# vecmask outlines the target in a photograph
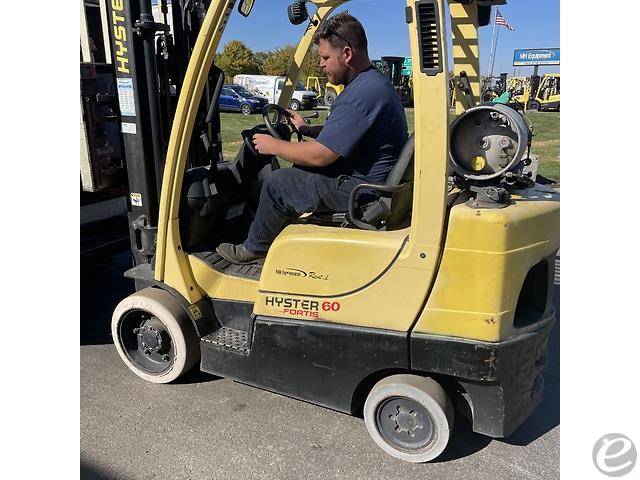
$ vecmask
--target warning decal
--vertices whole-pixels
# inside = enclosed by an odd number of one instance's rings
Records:
[[[136,116],[135,101],[133,83],[132,78],[117,78],[117,87],[120,111],[122,116]]]

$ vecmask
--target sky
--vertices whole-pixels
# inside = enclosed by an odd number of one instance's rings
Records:
[[[529,75],[533,72],[533,67],[512,67],[514,49],[531,48],[560,48],[560,0],[513,0],[499,7],[501,15],[517,30],[512,32],[503,27],[498,27],[499,32],[496,58],[493,73],[505,72],[511,75]],[[254,51],[270,50],[286,44],[296,44],[304,32],[304,25],[294,26],[289,23],[286,8],[294,0],[256,0],[250,17],[245,18],[234,12],[222,39],[221,48],[230,40],[239,39]],[[370,59],[378,59],[383,56],[410,56],[407,28],[404,16],[405,0],[349,0],[335,12],[347,10],[363,23],[368,38]],[[491,43],[492,25],[480,28],[480,59],[481,75],[488,72]],[[559,66],[540,66],[539,73],[559,73]],[[309,10],[311,15],[314,7],[310,5]]]

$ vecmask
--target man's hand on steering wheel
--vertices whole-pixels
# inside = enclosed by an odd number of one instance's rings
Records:
[[[290,119],[290,123],[294,125],[298,131],[299,131],[301,127],[309,125],[309,123],[298,113],[292,110],[288,109],[286,111],[290,114],[289,121]]]
[[[283,140],[276,139],[272,136],[267,134],[253,134],[253,144],[255,149],[259,154],[264,155],[276,155],[275,150],[277,143]]]
[[[300,141],[302,137],[296,124],[306,124],[306,122],[301,116],[274,104],[269,104],[264,107],[263,112],[263,118],[270,135],[262,134],[254,134],[252,140],[253,145],[258,153],[262,155],[276,155],[275,151],[278,141],[289,141],[294,132]]]

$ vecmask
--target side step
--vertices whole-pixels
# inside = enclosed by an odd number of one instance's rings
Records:
[[[248,333],[249,332],[226,327],[222,327],[201,339],[201,346],[203,350],[213,347],[228,350],[232,350],[243,354],[248,355],[250,351],[248,343]]]
[[[264,259],[259,260],[257,264],[243,265],[239,265],[233,264],[227,261],[214,251],[215,252],[196,252],[192,254],[207,263],[217,271],[232,276],[254,280],[259,280],[261,273]]]

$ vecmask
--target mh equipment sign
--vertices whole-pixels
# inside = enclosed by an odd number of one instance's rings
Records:
[[[551,49],[527,49],[515,50],[514,53],[513,66],[558,65],[560,65],[560,48],[553,48]]]

